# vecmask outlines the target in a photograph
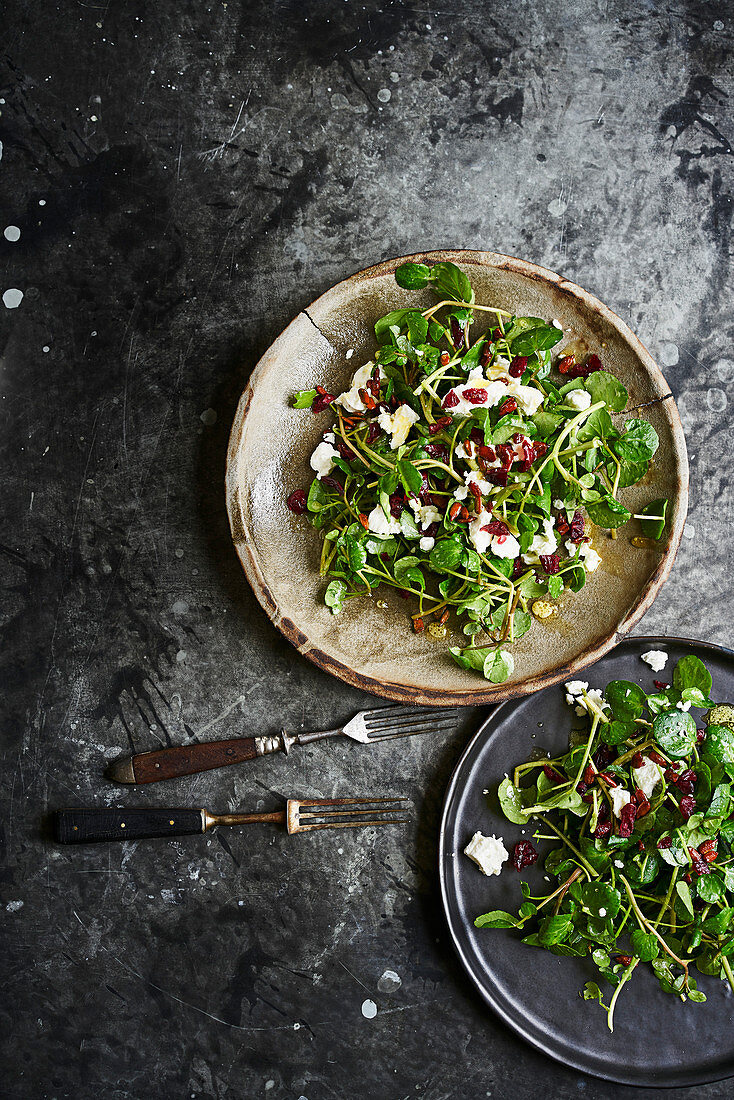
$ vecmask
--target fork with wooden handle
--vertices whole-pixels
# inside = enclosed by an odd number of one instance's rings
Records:
[[[123,784],[144,784],[197,773],[224,766],[253,760],[260,756],[280,751],[287,754],[292,747],[343,736],[368,745],[396,738],[451,730],[457,725],[457,708],[442,708],[423,706],[388,706],[362,711],[342,727],[323,731],[289,733],[285,729],[275,736],[246,737],[168,747],[115,760],[107,769],[108,778]]]
[[[202,834],[218,826],[235,826],[258,823],[267,823],[285,826],[289,834],[315,830],[406,823],[409,818],[384,816],[401,812],[404,798],[342,798],[304,800],[288,799],[284,808],[275,812],[211,814],[206,808],[110,808],[104,807],[64,808],[53,812],[54,837],[59,843],[72,844]]]

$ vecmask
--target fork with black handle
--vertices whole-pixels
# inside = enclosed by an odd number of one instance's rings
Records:
[[[261,756],[277,752],[289,753],[292,747],[342,736],[369,745],[397,738],[436,732],[446,732],[456,727],[458,719],[457,708],[441,708],[422,706],[388,706],[362,711],[342,727],[323,731],[290,733],[284,729],[274,736],[246,737],[169,747],[130,756],[114,761],[107,769],[107,777],[122,784],[144,784],[193,774],[233,764],[254,760]]]

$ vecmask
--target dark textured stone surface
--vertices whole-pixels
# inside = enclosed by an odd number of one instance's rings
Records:
[[[732,9],[728,3],[489,4],[472,0],[448,7],[391,2],[157,3],[58,5],[29,0],[6,7],[0,96],[2,225],[20,228],[20,240],[0,239],[2,288],[24,292],[19,308],[0,307],[3,430],[2,649],[4,831],[6,844],[2,889],[5,954],[3,1093],[11,1097],[342,1098],[521,1096],[600,1097],[632,1093],[566,1072],[525,1047],[484,1010],[455,962],[443,926],[434,864],[442,790],[466,737],[385,746],[371,753],[346,744],[170,785],[164,796],[175,804],[271,806],[277,793],[399,790],[416,798],[416,822],[402,833],[290,838],[262,828],[188,841],[59,851],[40,832],[45,806],[119,798],[100,773],[113,755],[183,739],[341,719],[366,699],[311,668],[273,630],[244,583],[228,538],[222,491],[224,448],[236,400],[250,367],[291,316],[337,279],[388,256],[439,246],[494,248],[561,270],[619,311],[658,357],[677,397],[689,441],[693,480],[691,515],[674,574],[641,628],[731,643],[730,445],[732,185]],[[732,1094],[723,1083],[698,1090],[705,1100]],[[140,791],[140,802],[162,802],[164,791]],[[361,1015],[366,998],[379,1005],[375,1020]]]

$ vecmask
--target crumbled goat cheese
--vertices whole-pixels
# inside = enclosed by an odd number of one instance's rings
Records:
[[[479,831],[473,835],[471,840],[464,850],[464,854],[470,858],[486,876],[499,875],[502,869],[502,864],[508,860],[509,854],[503,843],[503,838],[494,836],[486,837]]]
[[[422,530],[427,529],[431,524],[440,522],[442,518],[441,512],[432,505],[423,505],[417,500],[409,498],[409,506],[413,511],[415,516],[416,522],[420,524]]]
[[[622,787],[617,787],[610,790],[614,815],[619,818],[621,814],[623,807],[631,801],[631,793]]]
[[[589,684],[579,680],[568,682],[565,685],[568,694],[572,696],[580,696],[584,691],[588,690]]]
[[[692,705],[691,701],[680,701],[676,703],[676,708],[682,711],[686,712],[690,710]]]
[[[457,488],[454,492],[454,496],[456,500],[462,501],[467,497],[468,493],[468,487],[465,485]]]
[[[566,394],[564,399],[566,404],[579,411],[587,410],[592,403],[591,394],[583,389],[576,389]]]
[[[653,760],[647,757],[643,757],[644,762],[642,766],[632,769],[632,775],[636,787],[642,790],[646,798],[649,799],[655,786],[660,782],[660,770]]]
[[[587,573],[591,573],[595,572],[601,563],[602,559],[600,555],[590,544],[586,543],[581,546],[580,556],[583,561],[584,566]]]
[[[556,550],[558,545],[554,530],[554,519],[543,519],[543,532],[535,535],[529,548],[527,553],[523,555],[523,561],[529,564],[536,560],[539,555],[552,555]]]
[[[378,424],[385,432],[391,435],[391,449],[395,450],[404,444],[412,426],[421,418],[408,404],[403,404],[392,414],[383,409],[378,416]]]
[[[535,387],[522,385],[517,379],[512,379],[507,387],[507,392],[514,396],[521,411],[529,416],[533,416],[538,410],[544,399],[544,395]]]
[[[428,536],[423,536],[419,541],[419,546],[422,551],[428,552],[434,548],[435,542],[435,538]]]
[[[614,866],[618,868],[619,869],[623,869],[624,867],[624,863],[622,860],[616,859],[612,862],[614,862]]]
[[[516,538],[510,534],[493,536],[490,548],[492,553],[499,558],[514,559],[520,554],[520,545]]]
[[[370,513],[368,517],[368,522],[369,530],[374,533],[380,535],[389,535],[401,531],[400,524],[394,517],[387,518],[381,506],[378,504]]]
[[[319,480],[324,476],[328,475],[333,467],[333,459],[339,457],[339,453],[330,443],[323,441],[317,446],[312,455],[310,461],[310,465]]]
[[[344,392],[336,398],[334,404],[340,405],[348,411],[353,412],[360,412],[365,411],[366,407],[359,395],[359,389],[365,387],[367,382],[371,377],[375,366],[373,362],[368,362],[357,370],[353,377],[350,389]],[[382,379],[382,371],[378,376]]]
[[[488,494],[491,490],[492,486],[477,473],[475,471],[471,471],[465,478],[466,487],[473,483],[477,485],[482,495]]]
[[[598,913],[600,917],[604,917],[606,916],[607,912],[606,908],[600,907],[598,911]]]
[[[655,672],[659,672],[663,670],[668,660],[668,655],[665,651],[657,650],[651,650],[641,655],[641,659]]]

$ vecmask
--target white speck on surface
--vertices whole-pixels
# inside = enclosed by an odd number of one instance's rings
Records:
[[[6,308],[11,309],[17,308],[20,304],[23,298],[23,292],[16,288],[8,288],[3,294],[2,299]]]
[[[354,354],[354,349],[349,348],[351,349],[348,349],[345,356],[347,360],[351,359]]]
[[[183,600],[176,600],[170,609],[174,615],[182,615],[186,614],[189,610],[189,606],[187,602]]]
[[[8,225],[4,231],[4,238],[10,242],[16,242],[20,239],[21,233],[20,229],[16,226],[12,225]]]
[[[295,1031],[299,1030],[301,1026],[300,1022],[295,1022],[293,1025],[293,1030]]]
[[[660,345],[659,357],[662,364],[667,366],[671,366],[677,364],[679,360],[679,348],[675,343],[669,342],[665,342]]]
[[[605,917],[607,912],[608,911],[604,908],[600,908],[599,911],[599,916],[601,917]]]
[[[47,353],[50,351],[50,347],[48,345],[44,345],[42,349],[43,353]]]
[[[275,1085],[275,1081],[273,1079],[269,1079],[271,1080],[266,1081],[264,1086],[266,1091],[270,1091]]]
[[[707,394],[707,405],[712,412],[722,412],[727,406],[728,401],[726,393],[721,388],[710,388]]]
[[[378,1009],[376,1003],[370,999],[366,999],[362,1004],[361,1008],[362,1014],[366,1019],[373,1019],[376,1017]]]
[[[547,207],[548,212],[554,217],[561,217],[565,212],[567,208],[567,204],[562,199],[558,198],[550,202]]]
[[[182,559],[184,556],[184,552],[183,548],[178,547],[180,548],[176,548],[174,552],[174,556],[178,559]]]
[[[386,969],[378,980],[377,986],[379,991],[385,993],[391,993],[397,990],[402,985],[402,981],[399,975],[394,970]]]
[[[390,101],[391,97],[391,91],[386,88],[381,88],[377,93],[377,99],[382,103],[386,103]]]
[[[723,31],[726,25],[720,20],[716,20],[713,24],[713,29],[718,32]]]
[[[11,912],[15,912],[21,909],[24,905],[24,900],[12,900],[7,902],[6,907],[6,911]]]
[[[40,199],[38,205],[41,206],[45,206],[46,204],[46,200],[44,199]]]
[[[200,416],[201,421],[207,426],[213,426],[217,420],[217,414],[215,410],[210,408],[203,411]]]
[[[691,524],[686,523],[682,532],[683,536],[687,539],[693,539],[695,536],[695,527]]]
[[[176,659],[177,663],[182,663],[186,661],[187,655],[187,651],[182,649],[178,651],[176,655]]]

